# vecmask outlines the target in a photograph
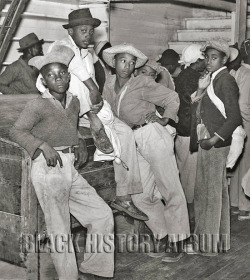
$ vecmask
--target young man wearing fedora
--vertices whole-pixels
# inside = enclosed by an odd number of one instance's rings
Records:
[[[36,87],[36,81],[38,74],[38,72],[30,66],[28,65],[28,61],[32,58],[39,55],[39,56],[43,55],[42,45],[45,41],[43,39],[39,40],[36,34],[31,33],[20,39],[19,44],[20,48],[16,49],[23,54],[18,60],[9,65],[5,70],[0,76],[0,92],[3,94],[27,94],[34,93],[38,94],[39,93]]]
[[[75,55],[69,65],[69,71],[71,74],[71,80],[69,88],[69,92],[78,97],[81,106],[80,115],[86,114],[89,120],[91,130],[97,149],[107,154],[113,152],[109,150],[109,142],[102,123],[98,117],[102,118],[102,113],[105,109],[108,113],[106,115],[113,115],[111,110],[107,102],[103,102],[96,83],[95,78],[94,62],[98,60],[97,56],[91,54],[88,50],[88,46],[93,40],[94,29],[102,23],[99,19],[93,18],[88,8],[73,11],[69,15],[69,23],[62,26],[67,29],[69,35],[65,38],[53,43],[49,50],[56,45],[62,45],[67,46],[73,50]],[[126,213],[136,219],[147,220],[148,218],[145,214],[135,207],[130,196],[142,192],[142,187],[133,133],[128,126],[117,118],[113,118],[111,121],[110,129],[115,133],[119,139],[121,150],[120,158],[123,160],[128,168],[124,168],[124,165],[114,162],[115,177],[116,183],[116,200],[113,206],[117,209]],[[80,120],[80,125],[84,126]]]

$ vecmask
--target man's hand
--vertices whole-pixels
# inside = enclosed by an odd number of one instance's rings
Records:
[[[199,80],[198,85],[198,89],[203,90],[204,90],[209,86],[211,78],[210,75],[211,73],[209,72],[207,73],[202,76],[201,77]]]
[[[216,135],[214,135],[214,136],[208,139],[204,139],[200,141],[199,140],[200,146],[201,148],[205,150],[209,150],[221,139]]]
[[[102,99],[101,102],[95,105],[91,105],[90,108],[91,109],[90,112],[96,114],[100,113],[99,112],[102,108],[104,103]]]
[[[156,115],[155,112],[151,112],[153,113],[148,113],[145,118],[145,122],[147,123],[152,122],[152,123],[157,122],[163,126],[167,125],[167,124],[169,120],[169,118],[161,118]]]
[[[42,152],[46,161],[48,167],[49,166],[55,167],[57,164],[57,160],[61,168],[63,165],[63,163],[61,158],[58,152],[52,147],[45,142],[43,144],[39,146],[39,148]]]
[[[81,168],[83,164],[87,161],[88,156],[86,144],[84,140],[80,138],[79,141],[79,147],[77,147],[74,149],[75,159],[75,163],[74,165],[76,169],[77,169]]]

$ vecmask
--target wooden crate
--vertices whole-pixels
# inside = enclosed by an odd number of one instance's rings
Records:
[[[0,96],[0,190],[1,194],[0,201],[0,258],[4,260],[27,268],[27,279],[39,279],[39,271],[40,261],[39,254],[25,250],[25,246],[24,237],[34,237],[37,233],[41,233],[46,229],[43,214],[36,197],[34,189],[30,180],[31,159],[26,151],[18,145],[10,140],[8,133],[9,129],[18,117],[20,113],[27,101],[38,96],[32,95],[14,95],[12,96]],[[87,163],[79,172],[97,191],[100,196],[107,202],[113,199],[115,195],[115,184],[113,166],[110,162],[101,163],[97,162],[93,162],[93,154],[95,149],[88,128],[81,128],[81,132],[85,137],[89,155],[89,159]],[[74,219],[73,223],[75,227],[77,223]]]

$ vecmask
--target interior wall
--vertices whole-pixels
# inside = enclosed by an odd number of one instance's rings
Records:
[[[182,6],[165,3],[145,3],[123,4],[118,4],[111,3],[110,16],[110,41],[112,45],[128,42],[132,43],[149,57],[153,58],[157,58],[168,46],[167,42],[176,39],[176,30],[182,27],[183,23],[182,19],[186,17],[192,17],[192,9]]]
[[[225,16],[226,12],[219,12],[211,10],[199,9],[180,5],[165,3],[155,3],[150,3],[111,3],[110,18],[110,41],[113,45],[128,42],[132,43],[149,57],[157,59],[164,50],[168,48],[168,41],[176,41],[177,37],[176,29],[184,29],[184,18],[196,17]]]

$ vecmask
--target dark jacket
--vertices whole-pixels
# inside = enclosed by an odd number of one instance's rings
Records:
[[[225,110],[227,118],[225,119],[217,108],[210,99],[207,94],[202,98],[201,105],[200,116],[209,132],[212,138],[215,133],[225,140],[220,140],[216,143],[215,148],[229,146],[231,143],[233,131],[237,128],[236,127],[242,124],[242,120],[239,107],[238,101],[239,95],[239,91],[238,87],[234,78],[229,74],[227,68],[218,73],[213,82],[214,89],[215,93],[220,100],[224,103]]]
[[[183,136],[190,136],[191,124],[191,94],[192,94],[197,90],[200,73],[196,71],[189,67],[182,71],[176,79],[175,82],[175,90],[178,94],[180,99],[180,107],[178,112],[179,122],[175,125],[177,132],[178,135]]]

